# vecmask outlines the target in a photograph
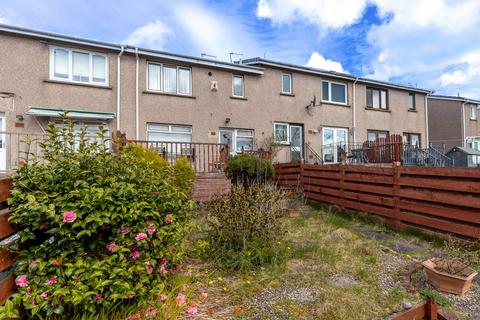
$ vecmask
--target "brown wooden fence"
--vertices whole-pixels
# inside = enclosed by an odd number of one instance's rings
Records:
[[[16,256],[16,255],[9,251],[8,247],[15,239],[15,230],[8,222],[9,211],[6,202],[10,194],[10,190],[12,183],[11,179],[7,178],[7,179],[0,180],[0,254],[0,304],[3,304],[8,297],[14,292],[15,288],[14,280],[12,272],[12,265]]]
[[[348,165],[311,165],[299,163],[290,163],[276,165],[278,183],[282,185],[299,185],[304,191],[307,198],[316,201],[328,203],[351,209],[372,213],[386,219],[389,225],[396,228],[415,227],[428,231],[445,232],[472,238],[480,239],[480,168],[435,168],[394,166],[390,167],[379,167]]]

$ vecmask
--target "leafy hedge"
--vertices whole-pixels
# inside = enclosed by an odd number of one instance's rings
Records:
[[[246,186],[255,183],[263,183],[273,179],[275,173],[274,168],[270,162],[251,155],[237,155],[229,159],[226,168],[226,174],[233,184],[242,184]]]
[[[105,130],[100,133],[94,143],[83,130],[79,137],[73,135],[73,123],[66,123],[62,130],[51,124],[48,129],[48,139],[41,145],[47,164],[24,165],[16,174],[9,204],[11,211],[10,221],[20,230],[20,240],[16,248],[28,243],[29,249],[19,251],[18,266],[15,270],[18,291],[7,303],[3,309],[4,314],[12,314],[18,305],[24,308],[28,316],[67,318],[74,314],[93,315],[133,303],[146,308],[157,296],[169,294],[168,278],[181,270],[181,261],[184,250],[182,243],[189,226],[188,222],[190,203],[189,196],[193,183],[193,170],[183,163],[172,167],[155,152],[134,146],[125,148],[121,155],[109,153]]]

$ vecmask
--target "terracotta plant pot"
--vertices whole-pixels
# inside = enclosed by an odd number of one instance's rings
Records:
[[[439,260],[434,258],[423,262],[422,264],[426,272],[428,280],[436,289],[443,292],[461,295],[465,293],[470,290],[473,280],[478,273],[474,270],[470,268],[466,268],[461,275],[454,275],[436,270],[435,268]]]
[[[286,208],[286,212],[289,217],[296,218],[300,216],[300,210],[298,209],[292,209],[288,208],[287,210]]]

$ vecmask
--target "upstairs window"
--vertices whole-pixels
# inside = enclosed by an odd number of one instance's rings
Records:
[[[96,53],[80,50],[55,47],[50,47],[50,79],[55,80],[68,81],[82,83],[104,85],[108,85],[108,60],[105,54]]]
[[[379,109],[386,110],[388,109],[388,98],[387,91],[383,89],[369,88],[368,87],[366,92],[367,100],[367,107],[375,109]]]
[[[240,75],[234,75],[232,81],[232,95],[235,97],[244,97],[244,77]]]
[[[347,85],[343,83],[339,83],[330,81],[322,81],[322,102],[330,102],[343,104],[347,104]]]
[[[282,76],[282,93],[287,94],[292,94],[292,75],[289,73],[283,73]]]
[[[174,94],[187,95],[192,95],[192,84],[191,69],[187,67],[183,67],[147,62],[147,87],[149,91],[156,91]]]
[[[472,104],[471,106],[470,104],[470,120],[477,120],[477,105]]]
[[[408,110],[414,110],[416,109],[415,100],[415,94],[413,93],[409,93],[408,100]]]

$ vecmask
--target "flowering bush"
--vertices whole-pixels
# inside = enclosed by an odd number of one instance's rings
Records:
[[[109,153],[106,132],[102,131],[93,142],[83,130],[77,138],[73,133],[73,124],[65,121],[64,129],[58,129],[53,124],[48,127],[48,137],[41,147],[47,164],[34,164],[22,166],[16,175],[9,204],[11,211],[10,221],[21,231],[17,249],[28,243],[28,249],[19,251],[18,266],[15,270],[18,290],[6,305],[11,313],[12,307],[23,306],[28,316],[54,317],[66,318],[73,314],[94,315],[103,310],[113,310],[118,306],[136,304],[145,308],[158,296],[169,293],[168,278],[180,271],[183,252],[182,242],[188,227],[188,212],[192,202],[175,180],[175,168],[167,164],[160,156],[149,153],[149,162],[135,157],[136,148],[127,148],[120,154]]]

